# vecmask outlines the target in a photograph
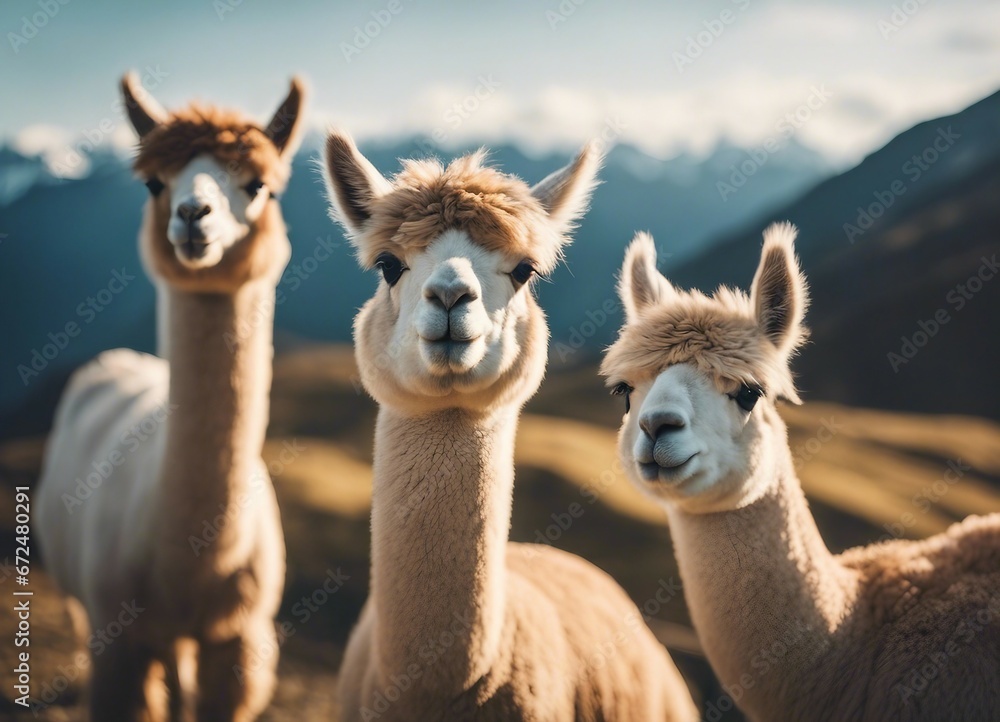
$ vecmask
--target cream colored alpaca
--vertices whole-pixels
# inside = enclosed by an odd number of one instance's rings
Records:
[[[392,181],[383,178],[346,136],[335,132],[327,139],[326,162],[335,217],[345,225],[365,268],[379,267],[383,280],[355,322],[356,353],[363,383],[380,405],[375,437],[371,597],[349,642],[339,685],[345,720],[691,720],[697,717],[684,681],[629,599],[609,577],[577,557],[543,546],[507,544],[512,496],[514,437],[520,408],[541,383],[547,356],[547,326],[531,292],[532,277],[553,270],[574,221],[583,213],[594,185],[600,157],[592,148],[535,187],[483,165],[481,152],[457,160],[445,168],[433,161],[409,161]]]
[[[124,101],[140,140],[135,169],[151,189],[140,239],[141,254],[158,290],[160,358],[123,349],[107,352],[75,373],[60,403],[37,496],[37,529],[48,569],[64,590],[82,602],[98,642],[92,642],[91,719],[103,722],[163,717],[163,695],[152,691],[157,674],[166,671],[172,717],[195,705],[198,720],[253,720],[271,699],[277,651],[273,622],[284,583],[284,545],[274,492],[261,453],[267,424],[272,354],[272,317],[277,283],[291,250],[275,194],[285,189],[298,133],[302,86],[297,82],[266,130],[232,112],[196,106],[167,115],[129,75],[123,81]]]
[[[793,251],[794,227],[778,224],[766,230],[762,256],[749,297],[721,287],[713,296],[677,290],[658,272],[652,239],[641,234],[628,250],[619,285],[628,320],[601,367],[614,389],[628,398],[618,451],[635,483],[666,505],[691,615],[713,667],[731,695],[753,720],[995,720],[1000,706],[1000,515],[973,517],[938,536],[919,542],[898,540],[831,555],[819,535],[793,468],[785,427],[773,404],[779,396],[798,402],[788,364],[803,338],[807,290]],[[732,703],[724,697],[713,704],[723,710]]]

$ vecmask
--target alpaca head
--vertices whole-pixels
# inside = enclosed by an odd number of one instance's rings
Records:
[[[141,86],[133,73],[122,79],[122,94],[130,120],[140,139],[134,169],[150,190],[141,244],[144,261],[153,275],[176,287],[193,292],[231,292],[248,281],[263,277],[276,281],[291,254],[276,197],[285,189],[290,173],[290,160],[299,142],[304,87],[298,79],[293,80],[289,94],[264,129],[235,111],[195,105],[168,114]]]
[[[649,235],[639,234],[628,249],[618,285],[627,318],[617,341],[608,351],[601,368],[613,393],[623,396],[625,415],[619,437],[619,452],[627,473],[641,489],[693,513],[737,509],[758,499],[769,487],[777,450],[785,445],[785,427],[775,411],[774,401],[781,396],[799,404],[788,362],[807,334],[802,323],[807,303],[807,290],[792,247],[796,231],[790,224],[777,224],[765,230],[763,250],[749,296],[722,286],[712,295],[676,289],[656,269],[656,251]]]
[[[574,223],[584,211],[594,186],[600,159],[596,149],[588,145],[572,163],[533,186],[485,165],[483,151],[462,157],[445,166],[434,160],[405,160],[402,171],[391,180],[382,176],[344,133],[334,132],[328,138],[325,161],[333,217],[345,227],[363,268],[379,270],[380,280],[374,297],[362,308],[355,322],[355,346],[364,385],[380,403],[416,412],[454,407],[482,411],[498,404],[522,403],[539,387],[547,355],[547,326],[531,292],[534,278],[554,270]]]

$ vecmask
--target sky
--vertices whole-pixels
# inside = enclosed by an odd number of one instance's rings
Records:
[[[661,159],[686,151],[703,155],[723,139],[747,147],[792,137],[846,168],[920,120],[953,113],[1000,88],[1000,3],[965,0],[846,0],[842,2],[738,0],[681,3],[598,0],[529,0],[506,2],[407,0],[273,2],[269,0],[130,0],[3,0],[0,17],[0,139],[23,152],[59,154],[90,140],[126,148],[135,140],[117,105],[117,80],[126,69],[139,70],[152,93],[168,108],[196,99],[241,107],[264,122],[286,92],[289,76],[300,73],[311,87],[310,125],[317,130],[332,124],[343,126],[362,141],[424,136],[445,147],[513,140],[530,153],[569,149],[594,136],[630,143]]]

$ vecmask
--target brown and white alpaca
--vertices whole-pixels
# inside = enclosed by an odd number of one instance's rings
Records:
[[[299,132],[303,88],[297,80],[266,129],[232,111],[194,106],[168,114],[129,75],[121,82],[125,103],[140,140],[134,168],[151,189],[139,241],[146,269],[158,287],[160,358],[123,349],[105,352],[75,373],[59,405],[37,496],[38,532],[46,563],[59,585],[83,605],[94,633],[114,627],[122,636],[105,634],[92,648],[91,717],[103,721],[163,717],[163,695],[154,693],[155,678],[166,672],[171,717],[194,706],[199,720],[253,720],[267,704],[272,694],[277,648],[273,623],[284,584],[284,544],[274,492],[261,454],[268,418],[275,288],[291,252],[276,194],[285,189]]]
[[[409,160],[394,179],[385,179],[359,152],[349,137],[334,131],[327,140],[326,161],[334,217],[345,226],[364,268],[379,268],[382,277],[374,297],[361,309],[355,323],[356,353],[364,387],[381,404],[375,434],[371,596],[350,639],[338,690],[346,720],[688,720],[697,717],[688,690],[670,658],[645,626],[634,604],[608,576],[577,557],[548,547],[508,543],[512,496],[514,439],[520,408],[542,382],[547,356],[547,325],[532,293],[532,278],[555,268],[574,222],[584,211],[595,183],[600,155],[589,146],[570,164],[533,187],[485,165],[482,151],[456,160],[446,167],[433,160]],[[597,659],[600,648],[614,651]]]
[[[754,720],[996,720],[1000,701],[1000,515],[972,517],[937,536],[921,541],[896,540],[832,555],[820,537],[793,468],[785,427],[774,406],[779,396],[798,403],[788,362],[803,340],[807,290],[793,248],[795,229],[786,224],[769,227],[750,296],[721,287],[711,296],[675,289],[657,270],[653,240],[641,233],[628,249],[619,285],[627,320],[601,368],[615,392],[626,396],[626,411],[619,439],[619,453],[634,483],[666,506],[691,615],[710,661],[731,696]],[[716,706],[732,705],[725,697]]]

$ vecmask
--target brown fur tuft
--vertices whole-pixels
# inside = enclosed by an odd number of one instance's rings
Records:
[[[140,140],[138,154],[134,162],[134,171],[145,177],[175,174],[198,155],[209,155],[216,159],[231,173],[238,174],[247,171],[259,178],[274,192],[279,193],[286,187],[290,172],[289,164],[281,159],[278,148],[258,125],[237,111],[193,104],[184,109],[172,112],[165,123],[154,128]]]
[[[749,298],[741,292],[722,287],[711,297],[696,291],[677,291],[669,303],[649,307],[634,321],[624,326],[618,338],[605,355],[600,371],[612,386],[620,381],[652,378],[670,366],[681,363],[692,363],[719,380],[754,383],[762,386],[768,394],[782,396],[798,403],[798,397],[785,359],[759,330]]]
[[[435,160],[406,160],[401,172],[393,179],[392,190],[372,202],[370,219],[366,225],[362,264],[370,268],[380,253],[424,249],[447,229],[465,230],[473,241],[488,249],[503,252],[519,259],[531,258],[542,273],[552,270],[560,258],[560,248],[567,240],[553,228],[543,207],[524,181],[484,165],[485,152],[481,151],[456,159],[446,166]]]
[[[656,249],[651,235],[639,232],[627,250],[618,289],[626,312],[626,321],[615,343],[607,351],[600,370],[610,385],[651,379],[672,365],[691,362],[724,386],[733,382],[756,384],[772,395],[800,403],[788,362],[808,335],[803,322],[809,292],[794,255],[795,227],[788,223],[771,225],[765,232],[762,258],[749,295],[721,286],[711,297],[696,290],[678,291],[656,269]]]

